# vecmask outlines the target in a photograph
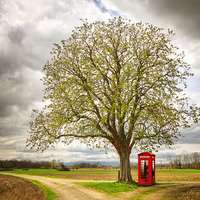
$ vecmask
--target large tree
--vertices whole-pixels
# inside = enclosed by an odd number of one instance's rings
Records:
[[[31,123],[30,130],[30,136],[28,140],[28,145],[39,150],[44,150],[60,140],[68,144],[74,140],[78,139],[84,142],[96,144],[100,143],[112,145],[118,154],[120,159],[120,176],[119,181],[132,182],[130,163],[130,155],[133,147],[139,147],[143,150],[152,150],[159,147],[164,144],[171,145],[176,137],[179,135],[180,129],[191,125],[191,119],[196,116],[196,108],[188,106],[188,100],[183,93],[187,77],[192,75],[189,71],[189,67],[183,60],[184,56],[171,42],[172,31],[168,30],[166,31],[150,24],[134,23],[119,17],[106,21],[98,21],[94,23],[89,23],[85,21],[82,26],[75,28],[69,38],[56,44],[52,51],[52,58],[43,68],[44,75],[43,82],[45,87],[44,100],[48,102],[47,106],[41,111],[34,111],[34,118]]]

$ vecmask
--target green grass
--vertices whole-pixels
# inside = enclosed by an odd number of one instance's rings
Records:
[[[57,194],[50,188],[43,184],[38,181],[34,180],[31,180],[32,183],[41,189],[42,189],[43,193],[44,191],[45,199],[48,200],[56,200],[57,198]]]
[[[132,191],[138,187],[136,184],[131,184],[131,185],[123,183],[109,182],[82,182],[77,184],[81,184],[79,185],[89,188],[91,188],[101,192],[105,192],[109,194],[116,194],[116,193]]]

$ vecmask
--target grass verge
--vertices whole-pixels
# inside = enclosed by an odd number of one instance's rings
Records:
[[[45,198],[47,200],[56,200],[57,198],[57,194],[50,188],[43,184],[38,181],[34,180],[31,180],[32,183],[38,187],[44,192]]]
[[[110,194],[116,194],[121,192],[125,192],[132,191],[138,187],[136,184],[132,184],[130,185],[125,183],[109,182],[82,182],[78,183],[78,184],[85,187],[94,189],[98,191],[103,192]]]

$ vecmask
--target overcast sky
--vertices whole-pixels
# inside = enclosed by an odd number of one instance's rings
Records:
[[[176,34],[173,42],[186,52],[186,61],[190,64],[195,75],[192,79],[188,80],[188,85],[187,94],[191,97],[191,102],[200,105],[200,11],[200,0],[97,0],[4,0],[0,0],[0,101],[0,159],[10,159],[14,158],[21,159],[49,160],[56,159],[69,162],[82,160],[93,161],[112,161],[117,159],[117,155],[113,152],[106,154],[102,151],[96,150],[90,150],[86,146],[75,143],[67,147],[59,144],[56,148],[43,153],[38,153],[30,152],[25,149],[25,141],[27,136],[28,124],[30,120],[31,110],[41,106],[42,94],[43,89],[41,79],[42,75],[41,68],[45,64],[49,57],[49,53],[55,43],[67,38],[74,27],[81,24],[80,19],[87,19],[91,22],[97,20],[105,20],[112,17],[120,15],[131,19],[135,22],[149,22],[164,28],[170,28],[174,30]],[[200,125],[196,125],[182,132],[184,136],[171,150],[164,147],[158,153],[159,158],[167,158],[176,154],[196,151],[200,151]]]

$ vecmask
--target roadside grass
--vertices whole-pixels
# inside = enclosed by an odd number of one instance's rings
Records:
[[[98,191],[103,192],[114,195],[115,194],[122,192],[125,192],[132,191],[138,188],[137,184],[131,184],[131,185],[123,183],[111,182],[78,182],[80,183],[76,183],[78,184],[85,187],[97,190]]]
[[[52,189],[47,186],[36,180],[31,180],[32,183],[38,187],[44,192],[45,198],[47,200],[55,200],[57,199],[57,195]]]

